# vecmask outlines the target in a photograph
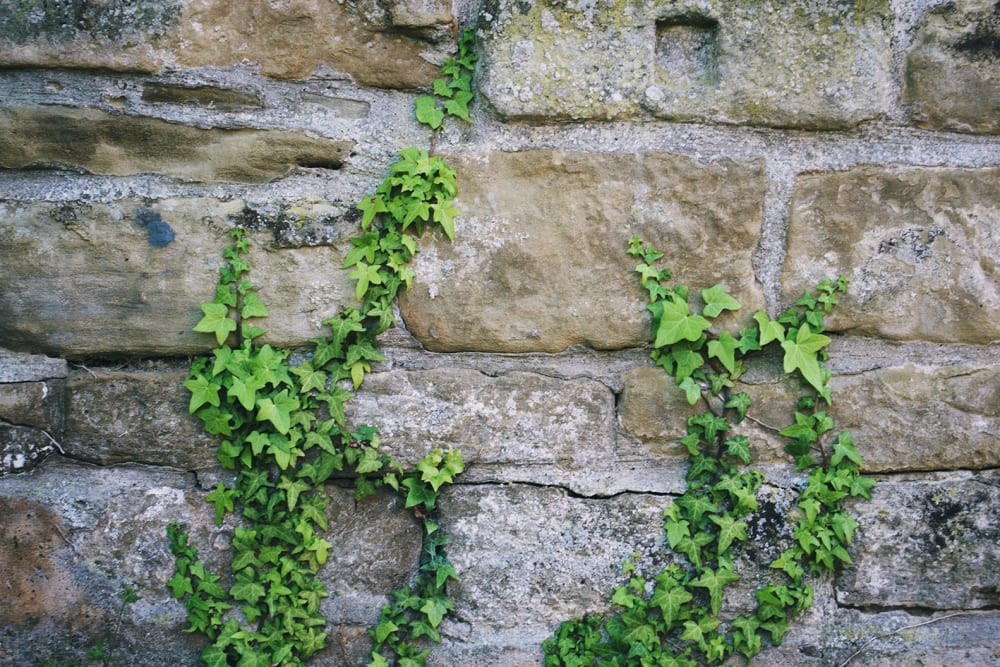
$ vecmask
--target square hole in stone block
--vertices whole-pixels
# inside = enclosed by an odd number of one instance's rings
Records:
[[[661,78],[666,85],[679,87],[698,86],[710,86],[718,84],[718,35],[719,25],[716,20],[700,15],[686,15],[658,20],[656,24],[656,63],[662,69]]]

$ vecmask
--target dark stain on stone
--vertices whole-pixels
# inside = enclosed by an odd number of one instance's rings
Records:
[[[878,250],[879,254],[889,253],[917,262],[925,260],[931,255],[934,242],[937,238],[946,236],[945,230],[939,228],[931,229],[912,228],[903,231],[898,235],[882,241]]]
[[[992,14],[979,21],[973,31],[965,36],[956,43],[954,47],[956,51],[972,58],[992,61],[1000,58],[1000,1],[994,6]]]
[[[134,214],[134,221],[137,226],[146,230],[148,242],[155,247],[161,248],[170,244],[175,238],[175,234],[169,224],[162,220],[160,213],[153,209],[145,207],[139,207]]]
[[[988,503],[988,498],[982,492],[958,499],[942,495],[931,495],[925,499],[922,513],[929,529],[924,538],[924,545],[929,555],[935,555],[945,550],[949,550],[966,541],[975,541],[976,527],[972,517],[977,505]]]
[[[4,38],[18,44],[40,41],[63,42],[72,40],[80,35],[87,35],[94,39],[107,42],[115,42],[127,35],[144,34],[157,37],[167,34],[174,26],[180,14],[181,6],[177,0],[104,0],[98,3],[91,0],[22,0],[18,2],[0,2],[0,39]]]
[[[266,212],[246,205],[239,213],[229,217],[231,223],[254,232],[270,231],[272,236],[272,246],[276,248],[294,248],[330,245],[342,236],[337,225],[348,220],[350,213],[343,216],[319,216],[308,218],[293,212],[287,207],[282,207],[274,213]]]

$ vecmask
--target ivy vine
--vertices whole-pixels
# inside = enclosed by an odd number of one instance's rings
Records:
[[[843,505],[853,497],[869,498],[874,481],[861,475],[862,460],[847,431],[832,435],[836,427],[824,408],[830,404],[829,371],[821,365],[828,359],[823,319],[847,288],[846,279],[825,280],[774,321],[763,310],[754,313],[755,326],[734,333],[714,330],[712,321],[725,311],[742,307],[720,284],[701,291],[702,312],[693,313],[688,287],[670,283],[672,271],[656,266],[663,254],[634,236],[627,253],[641,260],[635,269],[648,295],[654,337],[652,358],[673,377],[692,405],[703,403],[707,410],[689,419],[681,442],[688,450],[687,490],[664,510],[665,542],[679,557],[649,581],[637,574],[634,563],[625,561],[628,583],[615,589],[612,600],[618,611],[606,616],[593,615],[562,623],[543,645],[546,666],[590,666],[692,667],[721,664],[738,655],[748,662],[768,644],[780,645],[793,617],[813,605],[813,592],[806,575],[830,575],[840,563],[851,563],[848,549],[857,525]],[[747,520],[758,508],[756,493],[764,479],[759,471],[748,467],[752,462],[751,442],[737,430],[752,406],[751,398],[735,386],[752,356],[770,346],[781,346],[784,372],[799,376],[804,391],[796,403],[795,423],[780,430],[798,471],[808,474],[798,496],[792,543],[769,565],[781,580],[757,588],[755,611],[724,620],[721,613],[725,588],[742,578],[734,569],[734,547],[748,539]]]
[[[240,514],[232,540],[231,577],[209,573],[181,524],[170,524],[167,534],[177,570],[167,584],[175,597],[186,604],[188,631],[201,633],[209,640],[200,658],[208,667],[263,667],[299,665],[325,647],[327,633],[319,604],[329,595],[318,575],[333,546],[322,536],[329,530],[324,484],[336,475],[353,475],[359,500],[385,487],[400,493],[422,526],[423,545],[419,568],[411,583],[392,593],[371,633],[374,645],[369,665],[424,666],[429,652],[426,641],[440,641],[439,624],[454,607],[446,591],[448,580],[459,578],[444,550],[448,542],[434,517],[439,490],[465,469],[458,450],[431,451],[410,471],[381,451],[378,430],[373,426],[348,427],[344,407],[375,362],[383,360],[376,337],[394,325],[393,303],[399,291],[410,286],[414,275],[409,263],[418,250],[416,239],[429,227],[439,227],[450,240],[454,235],[456,172],[432,152],[446,113],[467,122],[475,55],[473,29],[466,29],[459,40],[457,58],[445,61],[441,78],[434,82],[434,95],[417,98],[417,119],[433,130],[431,153],[415,147],[404,149],[383,183],[359,204],[362,232],[353,238],[345,260],[358,302],[323,322],[330,334],[314,340],[310,353],[298,354],[258,342],[265,330],[256,324],[269,313],[250,277],[249,240],[241,227],[232,230],[214,299],[201,305],[203,316],[193,330],[214,335],[218,347],[193,361],[185,386],[190,392],[189,411],[198,417],[208,433],[221,439],[216,456],[223,467],[236,473],[231,486],[221,481],[205,499],[214,506],[216,526],[232,511]]]

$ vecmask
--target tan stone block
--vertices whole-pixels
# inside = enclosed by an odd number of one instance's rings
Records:
[[[155,119],[111,114],[97,110],[50,107],[17,107],[0,110],[0,167],[15,169],[45,166],[66,166],[104,175],[129,175],[143,173],[157,173],[185,180],[209,182],[226,181],[260,183],[282,177],[296,166],[339,168],[354,142],[314,138],[300,131],[282,130],[239,130],[201,129]]]
[[[1000,339],[1000,279],[996,259],[1000,252],[1000,191],[997,187],[1000,169],[950,169],[891,167],[858,167],[847,171],[799,176],[793,193],[785,263],[782,276],[783,303],[790,304],[823,278],[843,275],[851,281],[850,290],[827,319],[831,329],[901,340],[983,344]]]
[[[423,241],[423,252],[414,259],[416,278],[413,289],[400,297],[401,311],[408,328],[427,348],[440,351],[557,352],[575,344],[610,350],[641,345],[649,339],[649,316],[645,310],[646,294],[633,270],[637,262],[625,253],[630,238],[637,234],[666,253],[663,265],[673,268],[675,281],[690,285],[693,292],[720,282],[744,305],[738,318],[747,319],[764,301],[750,261],[759,239],[765,183],[761,164],[719,160],[705,163],[670,154],[595,154],[531,149],[514,153],[493,152],[451,159],[459,175],[458,217],[454,244],[439,237]]]

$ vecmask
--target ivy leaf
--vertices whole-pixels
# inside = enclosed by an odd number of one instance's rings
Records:
[[[717,616],[721,607],[722,593],[725,586],[739,580],[740,576],[730,569],[721,566],[718,570],[706,569],[699,578],[692,581],[690,585],[708,589],[710,600],[711,612],[712,616]]]
[[[738,393],[732,394],[729,400],[724,404],[724,408],[736,409],[739,417],[738,421],[742,421],[745,417],[748,410],[751,404],[751,398],[746,392],[739,392]]]
[[[242,318],[246,319],[260,317],[268,317],[268,311],[255,292],[249,292],[243,296],[243,304],[240,313]]]
[[[824,335],[812,333],[808,324],[803,324],[797,334],[795,341],[787,340],[783,341],[781,345],[785,351],[784,360],[784,372],[789,373],[797,368],[804,378],[818,391],[822,391],[824,383],[821,371],[816,354],[830,343],[830,338]]]
[[[227,489],[220,480],[216,489],[205,497],[208,502],[214,503],[216,512],[215,525],[220,526],[226,511],[233,511],[234,507],[233,498],[235,494],[234,490]]]
[[[455,92],[452,98],[444,102],[444,110],[449,114],[457,117],[469,123],[472,122],[468,112],[468,103],[473,99],[473,95],[470,91],[460,90]]]
[[[256,581],[237,581],[230,589],[230,594],[234,600],[240,600],[248,602],[251,605],[255,605],[259,599],[265,596],[265,590],[264,585]]]
[[[174,575],[167,583],[168,586],[176,599],[182,599],[186,595],[192,595],[193,591],[190,578],[178,571]]]
[[[691,405],[695,405],[701,397],[701,388],[690,376],[684,378],[678,385],[685,393],[687,402]]]
[[[454,221],[454,217],[458,214],[458,210],[447,200],[432,203],[430,207],[433,213],[433,220],[438,223],[449,240],[454,240],[455,230]]]
[[[437,101],[435,97],[426,95],[415,98],[415,110],[417,120],[435,130],[440,127],[445,115],[437,106]]]
[[[703,365],[705,361],[701,354],[690,348],[690,346],[683,343],[677,343],[671,350],[670,355],[676,364],[675,379],[680,382],[689,377],[692,373]]]
[[[737,540],[743,541],[747,540],[746,526],[745,522],[739,521],[729,514],[725,514],[721,516],[712,515],[708,518],[720,528],[718,550],[720,554],[726,552],[733,542]]]
[[[785,339],[785,330],[783,325],[779,322],[771,320],[763,310],[757,310],[754,315],[754,319],[758,324],[760,332],[759,345],[762,347],[772,341],[776,340],[782,343]]]
[[[663,306],[654,346],[662,347],[676,343],[682,340],[694,342],[698,340],[704,331],[710,327],[710,322],[701,316],[691,314],[689,306],[685,300],[676,298],[662,302]]]
[[[223,648],[213,644],[206,647],[201,653],[200,658],[206,667],[229,667],[228,658]]]
[[[680,619],[682,615],[684,605],[693,599],[693,595],[683,587],[678,585],[668,588],[662,588],[658,587],[651,597],[650,602],[656,605],[661,609],[665,625],[668,628],[672,627],[675,621]]]
[[[740,310],[741,304],[727,293],[721,283],[709,288],[701,291],[705,304],[702,313],[708,317],[716,317],[724,310]]]
[[[745,436],[741,435],[737,435],[730,438],[725,441],[727,455],[736,457],[743,461],[744,464],[750,464],[752,459],[749,444],[749,439]]]
[[[265,382],[255,375],[253,375],[244,379],[234,376],[231,381],[229,392],[230,395],[235,396],[244,409],[248,410],[252,410],[256,404],[256,400],[257,392],[264,387]]]
[[[328,377],[326,373],[319,370],[315,370],[310,362],[306,361],[299,365],[290,369],[292,373],[298,377],[301,383],[300,394],[306,394],[313,390],[320,391],[325,390]]]
[[[861,456],[853,443],[849,432],[845,431],[839,434],[833,448],[833,453],[830,460],[831,466],[837,466],[845,459],[850,461],[860,468],[863,466],[863,461]]]
[[[356,280],[356,297],[358,301],[361,301],[368,290],[371,284],[382,284],[383,280],[380,270],[380,265],[370,265],[364,262],[359,261],[356,269],[349,274],[349,278]]]
[[[232,332],[236,332],[237,324],[229,315],[229,309],[226,305],[219,303],[204,303],[200,306],[205,316],[192,329],[197,332],[214,333],[220,347]]]
[[[368,229],[371,225],[375,217],[379,213],[389,212],[385,202],[381,195],[377,195],[364,197],[355,207],[363,212],[361,223],[362,229]]]
[[[298,409],[301,405],[296,397],[290,396],[288,390],[283,390],[272,398],[261,399],[258,403],[258,412],[256,417],[258,421],[265,420],[270,421],[279,433],[287,434],[290,428],[291,412]]]
[[[183,383],[186,388],[191,392],[191,396],[189,404],[189,413],[193,413],[201,406],[207,403],[212,406],[219,407],[220,405],[219,393],[220,386],[208,381],[204,376],[199,376],[188,380]]]
[[[716,357],[731,374],[735,372],[735,350],[739,347],[739,343],[728,331],[722,332],[717,340],[712,340],[708,342],[708,353],[709,357]]]

